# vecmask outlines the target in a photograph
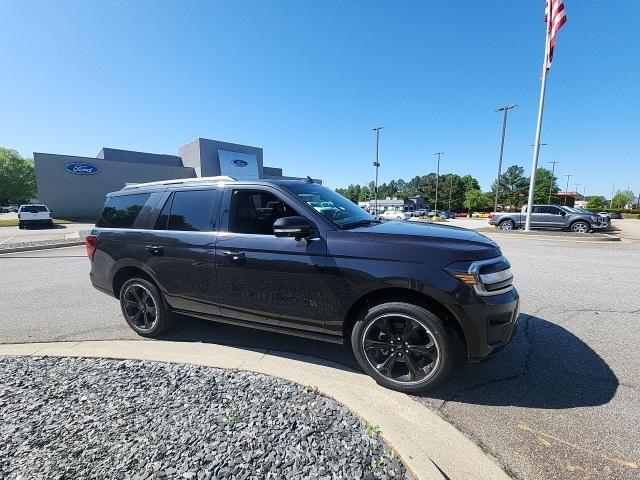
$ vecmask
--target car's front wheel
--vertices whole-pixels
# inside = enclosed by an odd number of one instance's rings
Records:
[[[120,292],[120,300],[122,313],[130,327],[138,334],[145,337],[156,337],[163,333],[171,326],[172,314],[166,306],[159,290],[154,284],[143,278],[131,278],[122,285]]]
[[[421,394],[432,388],[448,376],[456,360],[456,350],[451,333],[442,320],[432,312],[418,305],[402,302],[389,302],[373,306],[363,313],[355,324],[351,336],[351,342],[356,359],[365,372],[381,385],[388,388],[411,394]]]

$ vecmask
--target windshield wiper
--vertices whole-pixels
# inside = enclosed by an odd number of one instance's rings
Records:
[[[339,227],[344,230],[360,226],[361,226],[373,224],[377,224],[381,223],[381,221],[372,219],[363,219],[365,220],[360,220],[343,224]]]

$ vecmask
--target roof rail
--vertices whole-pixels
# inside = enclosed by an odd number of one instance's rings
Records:
[[[121,189],[124,190],[129,190],[151,186],[170,185],[198,183],[214,183],[236,181],[235,178],[228,176],[211,176],[209,177],[200,177],[166,180],[142,183],[132,184],[127,185]]]

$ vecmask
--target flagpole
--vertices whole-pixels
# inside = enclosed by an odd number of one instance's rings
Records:
[[[542,74],[540,95],[534,147],[528,199],[525,227],[526,232],[530,231],[531,217],[534,195],[537,169],[540,146],[541,131],[546,87],[546,81],[548,70],[549,38],[551,23],[550,18],[546,26],[545,49]]]

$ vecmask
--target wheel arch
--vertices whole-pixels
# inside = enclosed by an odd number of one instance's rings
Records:
[[[146,272],[140,268],[132,265],[126,265],[128,266],[123,266],[117,270],[113,276],[112,283],[113,294],[116,298],[120,298],[120,291],[123,285],[129,278],[136,277],[142,278],[152,283],[159,288],[158,283]]]
[[[442,303],[427,294],[413,290],[400,287],[387,287],[368,292],[356,300],[351,306],[347,312],[343,324],[343,336],[347,344],[350,340],[351,332],[361,312],[368,306],[386,302],[399,301],[416,304],[426,308],[444,320],[445,322],[458,337],[463,344],[466,352],[468,352],[467,344],[467,340],[462,327],[457,317]]]

